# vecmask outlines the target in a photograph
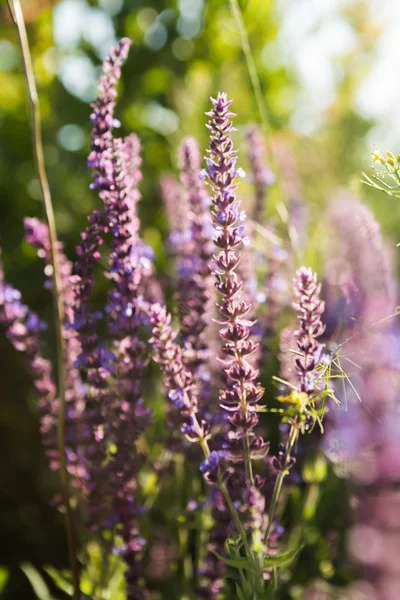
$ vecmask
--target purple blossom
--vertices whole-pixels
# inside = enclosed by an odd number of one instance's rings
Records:
[[[186,191],[187,201],[189,208],[187,230],[189,234],[190,243],[185,245],[178,260],[177,296],[181,326],[180,334],[184,349],[186,363],[195,375],[196,379],[203,378],[203,385],[208,386],[208,382],[204,380],[204,376],[209,360],[209,348],[206,340],[207,326],[210,319],[210,300],[213,289],[211,271],[209,265],[213,252],[210,216],[208,206],[208,199],[204,186],[199,178],[200,156],[196,141],[192,138],[184,138],[180,150],[180,157],[181,179]],[[208,397],[207,389],[204,396]]]
[[[204,474],[207,482],[211,483],[216,483],[219,470],[221,462],[225,457],[225,453],[222,451],[212,451],[204,462],[200,466],[200,472]]]
[[[137,439],[149,422],[150,414],[143,401],[142,386],[145,346],[138,335],[137,301],[139,294],[150,295],[150,288],[144,281],[153,274],[147,248],[139,238],[139,222],[135,207],[140,197],[137,186],[141,178],[140,142],[134,134],[122,140],[114,140],[111,131],[114,124],[115,90],[122,63],[128,52],[130,41],[123,38],[105,61],[99,87],[99,95],[93,106],[92,150],[88,163],[96,170],[92,188],[98,188],[103,207],[92,214],[78,250],[77,266],[78,282],[75,288],[75,309],[74,326],[81,344],[81,353],[77,362],[86,374],[88,386],[86,402],[86,417],[90,434],[86,449],[88,472],[87,522],[93,528],[116,524],[123,540],[122,554],[128,567],[125,575],[129,600],[134,600],[146,597],[147,593],[139,583],[142,543],[137,526],[137,514],[141,509],[136,500],[137,473],[144,460],[136,448]],[[106,233],[112,238],[107,275],[112,284],[106,309],[108,330],[113,341],[111,348],[101,341],[97,332],[97,322],[100,315],[91,306],[94,283],[94,266],[100,255],[99,249]],[[113,460],[109,459],[109,447],[114,447]]]
[[[166,308],[159,304],[143,304],[142,308],[149,320],[152,332],[151,344],[155,353],[154,360],[158,363],[163,374],[163,379],[167,397],[173,400],[181,415],[184,423],[183,432],[186,439],[191,442],[197,442],[201,445],[207,444],[210,435],[209,426],[204,419],[198,420],[197,415],[199,411],[198,399],[195,390],[193,373],[185,366],[182,349],[176,340],[177,334],[171,326],[171,315],[167,313]]]
[[[226,388],[220,392],[220,404],[229,414],[229,422],[235,427],[229,440],[228,458],[235,463],[243,463],[247,454],[247,460],[263,458],[266,454],[269,446],[260,438],[255,435],[254,430],[258,423],[258,403],[264,391],[256,380],[258,374],[247,359],[257,348],[250,338],[250,327],[255,323],[247,318],[251,307],[242,298],[243,283],[236,271],[240,261],[239,249],[245,235],[244,227],[237,225],[239,211],[235,193],[237,185],[234,181],[237,174],[236,167],[237,154],[234,149],[230,134],[234,129],[230,120],[234,115],[229,108],[231,103],[224,94],[218,94],[217,100],[212,99],[213,109],[207,114],[210,118],[207,128],[212,132],[209,151],[208,181],[213,193],[212,200],[212,212],[216,236],[213,243],[221,250],[215,258],[215,285],[222,298],[217,307],[222,317],[220,334],[223,341],[223,350],[225,357]],[[247,472],[247,476],[251,478],[251,472]]]
[[[57,469],[59,464],[56,441],[57,416],[59,408],[59,402],[56,396],[56,388],[53,380],[51,362],[43,357],[43,346],[41,338],[42,331],[45,327],[36,314],[30,311],[28,307],[21,302],[21,296],[20,292],[5,282],[3,268],[0,261],[0,325],[4,328],[7,337],[15,349],[24,354],[28,369],[32,377],[35,390],[39,399],[38,403],[41,427],[42,440],[50,461],[50,466]]]
[[[92,188],[102,190],[108,190],[110,183],[109,177],[110,161],[109,151],[112,146],[112,130],[116,123],[114,116],[114,112],[117,94],[116,90],[116,86],[121,74],[121,67],[127,57],[132,41],[127,38],[122,38],[116,46],[112,48],[110,54],[105,60],[103,66],[103,72],[99,82],[98,96],[96,100],[92,105],[93,111],[90,117],[93,125],[92,136],[91,152],[88,158],[88,166],[94,169],[95,173]]]
[[[266,161],[266,151],[261,132],[255,124],[247,128],[246,136],[248,160],[251,168],[251,181],[254,187],[255,201],[253,209],[252,218],[255,222],[261,222],[266,200],[268,187],[272,185],[275,181],[275,176],[268,167]]]
[[[162,199],[165,207],[170,228],[169,243],[169,252],[178,258],[184,253],[187,246],[191,241],[191,232],[189,226],[189,205],[187,196],[184,192],[183,188],[178,182],[174,176],[166,173],[160,176],[160,190]]]
[[[317,275],[309,268],[302,267],[297,272],[294,281],[294,290],[296,298],[293,306],[297,313],[298,321],[298,328],[294,334],[296,338],[298,350],[301,355],[294,358],[295,365],[299,378],[299,391],[309,393],[314,391],[315,385],[316,372],[320,361],[323,345],[317,341],[324,331],[325,327],[321,320],[321,316],[324,310],[325,304],[320,298],[321,285],[317,281]]]
[[[89,226],[81,235],[81,243],[77,248],[78,258],[76,268],[78,279],[75,289],[75,311],[74,326],[78,334],[82,349],[81,364],[85,364],[88,369],[88,378],[94,389],[104,389],[105,385],[104,378],[107,374],[107,368],[103,373],[97,368],[101,366],[101,358],[99,354],[100,345],[96,330],[97,318],[90,305],[90,299],[93,293],[94,281],[94,268],[101,255],[99,249],[108,230],[108,225],[104,209],[95,210],[89,218]],[[103,65],[103,73],[100,79],[98,96],[93,106],[93,112],[90,118],[93,124],[92,135],[92,149],[87,163],[95,170],[93,187],[99,189],[101,199],[106,202],[112,183],[110,178],[112,138],[112,130],[114,123],[114,112],[116,96],[116,86],[121,74],[121,66],[127,55],[131,42],[128,38],[123,38],[106,59]]]
[[[142,259],[142,244],[138,236],[139,224],[136,212],[136,204],[140,196],[136,187],[140,177],[140,144],[136,136],[131,136],[126,140],[115,139],[112,148],[110,178],[112,185],[106,198],[105,211],[111,235],[111,247],[108,276],[112,284],[106,309],[109,332],[113,342],[112,364],[114,368],[108,381],[109,393],[102,409],[106,444],[113,444],[115,448],[112,461],[108,462],[103,469],[103,476],[107,483],[115,518],[124,543],[121,553],[128,565],[126,576],[129,600],[134,600],[145,597],[145,592],[137,583],[141,561],[140,553],[144,544],[139,535],[137,524],[138,505],[136,499],[137,475],[143,460],[136,447],[137,438],[149,424],[151,414],[144,404],[142,387],[146,348],[139,335],[140,320],[137,313],[137,304],[139,292],[145,271]]]
[[[74,319],[74,287],[76,279],[72,274],[72,264],[65,256],[62,243],[58,242],[57,249],[57,257],[60,275],[60,292],[64,305],[65,321],[63,331],[65,342],[66,383],[65,388],[66,412],[65,416],[67,445],[66,452],[68,470],[73,479],[71,484],[76,488],[84,486],[86,475],[85,461],[82,456],[82,444],[86,444],[85,435],[81,423],[85,405],[84,399],[86,391],[79,374],[76,364],[81,351],[81,347],[75,331],[72,326]],[[35,218],[25,218],[24,222],[26,239],[38,252],[38,256],[44,260],[48,287],[51,287],[52,261],[48,227]],[[52,455],[52,468],[58,468],[58,452],[57,445],[56,424],[54,421],[53,430],[53,449],[48,448],[48,452]]]
[[[384,247],[379,225],[370,209],[358,202],[349,194],[343,192],[335,196],[329,214],[330,220],[342,243],[338,249],[339,256],[343,259],[340,273],[333,272],[329,267],[329,280],[341,286],[341,298],[345,300],[345,307],[352,317],[351,324],[356,324],[359,320],[374,322],[388,315],[395,302],[395,286],[391,271],[392,267],[390,258]],[[336,312],[341,309],[340,302],[338,307],[329,306],[331,312]]]
[[[395,276],[389,253],[385,249],[379,226],[370,210],[347,194],[337,195],[329,214],[335,231],[340,232],[336,253],[340,259],[340,270],[329,264],[327,271],[327,302],[333,330],[340,322],[342,331],[337,343],[343,342],[342,354],[350,359],[346,367],[346,380],[336,387],[336,394],[343,403],[330,411],[324,443],[325,452],[337,469],[346,468],[358,501],[353,508],[353,525],[347,538],[347,548],[359,579],[349,587],[348,594],[352,597],[365,592],[371,598],[390,600],[398,596],[400,573],[398,555],[400,533],[398,517],[399,511],[398,487],[400,482],[399,443],[400,424],[399,411],[400,373],[399,369],[400,349],[398,322],[384,318],[393,313],[398,302],[395,292]]]

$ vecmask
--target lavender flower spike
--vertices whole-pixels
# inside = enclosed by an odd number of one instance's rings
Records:
[[[114,356],[100,340],[97,331],[97,321],[103,316],[94,310],[90,300],[93,294],[95,265],[101,256],[100,250],[104,236],[109,229],[106,209],[103,207],[89,215],[89,226],[81,235],[81,242],[77,249],[78,259],[76,263],[77,282],[74,288],[74,328],[81,346],[81,351],[76,364],[84,371],[87,384],[86,405],[87,429],[86,458],[88,465],[88,479],[87,520],[90,526],[97,528],[104,518],[105,483],[103,477],[103,465],[107,456],[107,445],[104,439],[104,420],[102,409],[110,400],[109,384],[108,380],[113,369],[112,360]],[[103,64],[103,73],[100,80],[98,97],[93,105],[93,111],[91,118],[93,124],[91,152],[88,158],[88,165],[95,169],[94,181],[90,187],[100,189],[100,197],[107,207],[113,185],[112,176],[112,150],[113,144],[112,129],[116,124],[114,120],[114,113],[116,94],[116,85],[121,73],[121,66],[127,55],[131,42],[124,37],[112,51]]]
[[[86,475],[84,463],[81,459],[79,445],[82,441],[82,418],[85,407],[84,399],[85,387],[82,383],[78,370],[75,365],[77,359],[81,351],[80,343],[72,326],[74,319],[74,292],[75,278],[72,274],[72,264],[64,254],[62,242],[57,242],[57,248],[58,262],[60,270],[60,291],[64,306],[65,321],[63,329],[63,335],[65,339],[65,354],[64,358],[67,375],[65,395],[66,401],[66,420],[67,460],[69,472],[72,477],[72,483],[74,487],[82,489]],[[46,287],[52,287],[51,275],[52,271],[51,252],[48,227],[37,219],[28,217],[24,219],[25,235],[28,242],[37,250],[38,256],[45,261],[45,273],[47,277]],[[56,427],[54,423],[54,434],[53,449],[48,451],[52,456],[52,468],[58,468],[58,455],[56,439]],[[47,419],[51,419],[51,415],[47,415]]]
[[[116,446],[113,457],[103,468],[105,477],[108,481],[113,511],[109,524],[113,527],[118,522],[117,529],[123,540],[123,547],[119,550],[127,565],[125,576],[127,587],[127,600],[140,600],[147,597],[147,591],[140,585],[142,550],[146,542],[140,537],[136,518],[141,510],[136,498],[138,473],[143,461],[136,447],[137,438],[149,424],[151,413],[143,404],[142,389],[146,345],[139,339],[139,323],[137,316],[137,299],[142,273],[142,267],[138,234],[139,224],[135,206],[139,196],[136,184],[140,177],[140,142],[134,135],[124,140],[118,139],[114,140],[112,154],[112,189],[108,195],[106,206],[107,219],[112,233],[112,250],[109,257],[109,271],[106,275],[111,279],[112,284],[106,309],[108,314],[108,328],[113,340],[113,372],[109,382],[111,391],[103,409],[105,438]]]
[[[295,361],[295,367],[299,375],[299,391],[307,393],[313,392],[315,387],[316,370],[319,363],[323,346],[317,339],[324,332],[325,327],[321,320],[321,315],[324,310],[325,304],[320,298],[321,285],[317,281],[317,275],[309,268],[302,267],[297,272],[294,281],[294,288],[296,299],[292,306],[297,311],[299,326],[294,335],[297,340],[297,346],[301,356],[296,356]]]
[[[75,291],[75,316],[74,325],[82,346],[82,353],[79,363],[89,369],[97,369],[97,377],[95,371],[88,375],[95,379],[95,387],[103,387],[99,370],[106,357],[104,352],[100,349],[99,342],[96,332],[96,324],[98,315],[94,314],[89,302],[93,292],[94,280],[94,267],[100,256],[99,249],[103,242],[103,237],[108,228],[105,210],[94,210],[89,219],[89,227],[81,234],[82,242],[77,248],[78,260],[76,266],[78,281]],[[128,38],[122,38],[103,63],[103,74],[100,79],[98,96],[93,106],[93,112],[90,119],[93,122],[91,152],[88,158],[88,165],[95,170],[93,183],[91,187],[100,189],[100,197],[106,203],[112,186],[112,146],[113,142],[112,129],[115,124],[114,113],[116,94],[116,85],[121,73],[121,66],[128,53],[131,42]]]
[[[165,307],[159,304],[146,304],[142,307],[149,320],[152,330],[152,337],[150,342],[155,352],[155,361],[159,363],[162,372],[164,376],[164,384],[168,397],[182,415],[184,421],[181,430],[186,439],[191,442],[198,442],[208,455],[207,441],[210,436],[209,426],[205,420],[199,421],[197,415],[199,410],[197,397],[195,393],[193,374],[184,364],[181,347],[176,342],[177,334],[171,325],[171,315],[167,312]]]
[[[121,74],[121,67],[128,54],[131,43],[131,40],[127,38],[122,38],[117,45],[113,48],[103,64],[103,73],[100,79],[98,95],[96,102],[92,105],[93,111],[91,118],[93,124],[92,135],[91,153],[88,158],[88,166],[92,167],[95,171],[93,183],[91,187],[101,189],[108,189],[109,185],[108,172],[110,167],[107,152],[111,147],[112,143],[112,130],[118,123],[114,118],[114,112],[116,96],[116,86]]]
[[[27,366],[32,377],[35,390],[38,397],[38,404],[41,423],[41,430],[42,440],[49,458],[51,468],[59,467],[56,439],[57,417],[60,403],[56,397],[56,389],[52,375],[52,366],[49,360],[43,358],[43,349],[41,339],[41,333],[45,326],[39,319],[26,305],[21,302],[21,296],[20,292],[5,282],[3,268],[0,260],[0,325],[5,331],[7,337],[15,349],[25,355]]]
[[[266,166],[266,151],[261,132],[256,125],[252,125],[247,128],[246,137],[248,158],[250,166],[255,197],[255,201],[253,209],[252,219],[256,222],[261,222],[267,193],[267,188],[274,183],[275,177],[271,170]]]
[[[216,288],[221,295],[221,300],[218,309],[224,319],[219,323],[224,327],[219,331],[224,344],[222,349],[226,357],[225,370],[227,377],[226,389],[220,392],[221,406],[232,415],[228,418],[236,430],[230,439],[228,457],[232,462],[245,463],[247,479],[252,480],[251,459],[263,458],[267,454],[268,446],[262,438],[256,437],[254,430],[259,420],[257,412],[259,408],[258,401],[262,398],[263,390],[260,384],[256,382],[258,372],[248,362],[247,357],[257,350],[257,346],[250,338],[250,327],[255,323],[247,318],[251,307],[242,298],[243,283],[236,271],[240,261],[238,249],[246,240],[244,229],[239,223],[245,219],[245,213],[240,210],[240,203],[235,196],[236,185],[233,180],[244,172],[236,167],[237,153],[234,149],[230,134],[234,129],[230,120],[234,115],[229,109],[231,102],[224,93],[219,93],[217,99],[212,99],[213,109],[207,114],[210,118],[207,126],[211,133],[211,138],[207,168],[204,172],[213,191],[212,202],[212,214],[214,227],[216,234],[214,241],[220,252],[215,258],[216,264],[214,271]]]
[[[212,288],[212,278],[209,264],[213,254],[212,230],[204,184],[199,178],[200,168],[200,156],[196,141],[189,137],[183,140],[180,150],[181,179],[186,189],[189,208],[189,241],[186,245],[187,250],[180,259],[178,263],[178,270],[179,274],[177,284],[182,339],[187,357],[187,363],[201,378],[201,372],[207,363],[209,352],[205,334],[207,325],[209,321],[208,307],[210,300]]]

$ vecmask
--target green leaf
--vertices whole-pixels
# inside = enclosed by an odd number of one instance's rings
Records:
[[[249,561],[246,557],[236,558],[227,558],[220,555],[217,552],[213,551],[213,553],[218,559],[229,567],[235,568],[238,569],[246,569],[251,570],[252,566],[250,565]]]
[[[236,590],[237,596],[239,600],[248,600],[248,598],[245,594],[243,590],[241,589],[239,585],[236,585]]]
[[[293,550],[287,551],[287,552],[275,555],[267,555],[264,561],[264,567],[278,567],[289,562],[294,559],[297,554],[301,551],[304,546],[300,546],[300,547]]]
[[[29,581],[35,593],[38,600],[54,600],[53,596],[51,595],[46,583],[40,573],[32,564],[28,562],[24,562],[19,565],[22,570]]]
[[[48,574],[53,580],[59,589],[71,597],[73,594],[73,587],[71,581],[60,571],[48,565],[45,569]]]

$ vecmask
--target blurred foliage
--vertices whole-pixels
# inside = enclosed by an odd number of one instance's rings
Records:
[[[33,57],[42,111],[46,160],[59,233],[71,258],[88,213],[96,206],[96,196],[89,189],[90,175],[86,167],[90,126],[89,102],[93,99],[99,67],[114,38],[127,35],[136,41],[124,71],[119,112],[124,131],[135,130],[143,142],[143,199],[140,205],[144,240],[155,247],[160,274],[170,269],[164,243],[167,225],[159,194],[158,179],[160,172],[177,169],[177,147],[183,135],[194,134],[202,147],[206,146],[205,112],[209,106],[209,97],[221,89],[234,99],[238,144],[242,143],[244,126],[259,119],[235,23],[226,0],[152,0],[46,1],[24,0],[23,5]],[[378,34],[365,1],[351,2],[342,15],[355,34],[356,43],[348,53],[335,57],[336,95],[328,109],[321,115],[320,124],[310,135],[298,135],[287,126],[301,88],[294,68],[279,59],[278,33],[286,12],[277,8],[274,0],[248,0],[241,5],[274,135],[274,148],[278,142],[289,148],[298,166],[303,188],[298,193],[310,208],[309,243],[305,250],[305,261],[318,268],[324,258],[320,250],[325,236],[323,210],[333,189],[349,185],[353,191],[367,195],[386,233],[396,239],[395,223],[400,215],[399,205],[360,184],[360,173],[369,163],[364,137],[373,124],[363,119],[355,109],[355,93],[374,56],[374,49]],[[0,564],[0,598],[11,600],[35,598],[33,581],[51,597],[55,589],[53,579],[67,564],[62,519],[50,501],[57,487],[57,477],[48,470],[40,444],[35,406],[20,358],[2,337],[0,341],[2,396],[0,408],[0,446],[3,459],[0,468]],[[51,314],[49,293],[43,289],[42,267],[32,250],[22,240],[22,217],[42,214],[40,191],[33,164],[24,77],[14,28],[3,3],[0,9],[0,239],[6,271],[11,282],[21,289],[25,301],[47,319]],[[333,532],[344,528],[348,515],[334,501],[345,485],[329,471],[321,500],[316,479],[311,486],[314,495],[305,502],[302,496],[290,498],[289,513],[302,511],[305,522],[316,510],[316,516],[307,533],[309,545],[300,558],[299,580],[288,584],[287,598],[298,598],[303,584],[301,573],[345,582],[346,577],[334,563],[341,550]],[[276,221],[273,196],[267,211]],[[27,560],[33,566],[26,572],[18,566]],[[91,564],[96,568],[96,547],[92,548]],[[52,334],[48,342],[51,355]]]

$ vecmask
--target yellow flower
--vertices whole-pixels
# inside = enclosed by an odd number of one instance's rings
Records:
[[[385,164],[385,160],[384,159],[380,154],[378,151],[376,151],[372,153],[372,158],[373,162],[380,162],[381,164]]]
[[[297,405],[300,409],[301,408],[305,405],[308,400],[308,394],[304,392],[298,392],[294,390],[288,395],[286,396],[279,396],[278,399],[281,402],[283,402]]]

